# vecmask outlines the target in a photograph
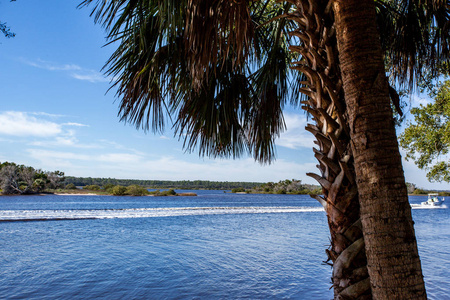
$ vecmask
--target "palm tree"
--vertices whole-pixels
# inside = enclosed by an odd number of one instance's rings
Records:
[[[322,185],[322,196],[317,195],[313,196],[323,205],[326,212],[331,236],[331,246],[327,249],[328,261],[333,267],[332,281],[336,298],[359,299],[370,298],[371,292],[366,258],[364,250],[364,242],[360,220],[358,194],[353,163],[353,157],[350,145],[350,137],[341,78],[336,39],[333,11],[326,1],[311,3],[305,1],[299,3],[294,11],[287,16],[296,22],[297,28],[290,34],[297,37],[297,44],[289,49],[301,54],[301,60],[293,63],[293,68],[305,74],[306,78],[300,91],[307,96],[306,100],[302,101],[303,107],[313,118],[314,124],[310,124],[305,128],[315,136],[318,149],[313,149],[319,163],[318,168],[321,174],[307,173]]]
[[[342,56],[337,47],[335,13],[329,1],[302,1],[276,6],[273,1],[239,2],[217,1],[213,3],[202,1],[142,1],[98,1],[93,13],[107,28],[112,42],[121,41],[120,45],[109,61],[109,74],[117,78],[118,96],[122,99],[120,113],[122,118],[148,130],[150,122],[156,131],[163,126],[164,107],[176,120],[175,127],[180,137],[186,136],[185,145],[188,150],[198,146],[201,154],[216,156],[238,156],[248,150],[260,161],[270,161],[274,155],[273,138],[283,129],[282,108],[287,99],[289,62],[295,61],[293,69],[301,80],[294,79],[302,88],[292,87],[294,103],[297,103],[296,90],[305,94],[304,107],[313,117],[315,123],[306,128],[315,135],[319,149],[315,150],[321,175],[309,174],[322,184],[324,197],[316,196],[326,209],[332,238],[331,247],[327,252],[333,264],[333,283],[336,298],[345,297],[353,299],[371,296],[362,235],[358,196],[361,186],[356,184],[360,179],[355,174],[353,151],[350,140],[354,131],[350,124],[351,117],[339,62]],[[445,52],[434,51],[427,43],[430,37],[424,37],[431,29],[417,30],[434,21],[433,16],[442,15],[442,6],[409,1],[412,5],[403,10],[400,1],[377,1],[377,9],[385,22],[378,22],[380,27],[390,25],[382,36],[383,49],[387,51],[393,77],[405,82],[405,73],[419,75],[423,66],[432,66],[434,60],[424,60],[417,53],[432,53],[445,57]],[[418,48],[416,44],[400,43],[396,35],[406,27],[405,33],[413,32],[423,39],[413,39],[424,48]],[[407,22],[415,12],[423,19],[412,26]],[[433,8],[421,14],[418,4]],[[445,36],[445,30],[435,30],[436,36]],[[291,54],[286,50],[291,40]],[[397,68],[407,61],[406,68]],[[294,38],[288,39],[289,30]],[[447,22],[444,16],[439,22]]]
[[[300,44],[290,48],[302,54],[302,60],[296,63],[295,69],[308,74],[308,79],[301,90],[308,97],[308,101],[304,101],[304,107],[313,117],[315,124],[308,125],[307,129],[315,135],[319,149],[314,149],[321,175],[309,174],[322,184],[324,197],[315,196],[324,206],[327,213],[331,236],[331,248],[327,252],[333,263],[333,281],[336,298],[344,296],[348,298],[369,297],[370,287],[366,267],[367,263],[364,251],[364,242],[360,228],[358,193],[356,186],[353,157],[350,142],[350,129],[348,125],[348,108],[343,93],[339,59],[336,44],[334,13],[326,1],[304,1],[297,4],[297,10],[289,16],[298,23],[297,31],[291,33],[300,39]],[[425,66],[433,72],[437,70],[435,63],[448,57],[448,12],[439,5],[393,1],[376,2],[378,24],[382,33],[383,51],[391,68],[391,77],[401,83],[412,86],[415,78],[420,78]],[[398,95],[390,85],[388,94],[398,109]],[[430,31],[434,21],[436,29]],[[390,120],[389,115],[383,120]],[[436,44],[443,45],[436,48]],[[404,177],[399,180],[404,182]]]
[[[383,54],[376,25],[375,6],[372,0],[358,1],[335,1],[333,7],[336,18],[336,29],[343,86],[349,121],[351,142],[360,201],[360,211],[373,298],[378,299],[426,299],[426,295],[406,187],[396,136],[389,95],[389,87],[384,68]],[[401,273],[408,274],[399,279]],[[360,38],[362,33],[367,38]]]
[[[377,299],[426,299],[426,295],[411,214],[391,109],[389,84],[385,74],[384,54],[387,50],[387,57],[393,69],[391,75],[401,82],[409,81],[409,86],[413,85],[415,79],[420,78],[425,65],[433,71],[441,60],[449,60],[449,7],[447,1],[386,1],[384,8],[389,8],[391,13],[396,15],[392,24],[394,30],[388,31],[383,36],[384,50],[380,41],[380,34],[376,26],[375,3],[371,0],[338,0],[333,3],[342,80],[350,131],[351,143],[360,202],[360,213],[363,229],[368,267],[373,297]],[[401,29],[403,34],[398,34]]]

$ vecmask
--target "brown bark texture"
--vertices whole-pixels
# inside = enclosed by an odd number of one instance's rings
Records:
[[[330,248],[326,250],[328,258],[327,263],[333,267],[332,276],[332,283],[335,299],[371,299],[371,293],[364,247],[364,243],[359,216],[359,202],[350,143],[349,129],[345,111],[345,103],[340,74],[333,13],[330,0],[292,1],[296,8],[288,17],[297,23],[297,30],[290,32],[295,42],[291,47],[290,51],[301,54],[301,59],[293,64],[292,68],[302,73],[305,77],[300,90],[306,97],[301,106],[312,118],[313,124],[308,124],[306,129],[316,137],[316,146],[313,150],[318,163],[319,174],[307,173],[321,184],[323,196],[313,196],[323,205],[327,215],[331,241]]]
[[[411,213],[396,135],[390,102],[387,79],[385,73],[379,34],[376,27],[374,0],[334,0],[333,4],[336,26],[336,32],[342,80],[350,131],[351,143],[359,195],[361,218],[371,286],[374,299],[426,299],[426,295]]]

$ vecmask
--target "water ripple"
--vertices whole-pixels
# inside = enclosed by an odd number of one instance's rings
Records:
[[[277,213],[288,213],[315,212],[324,211],[319,207],[178,207],[176,208],[149,208],[127,209],[105,209],[83,210],[4,210],[0,211],[0,222],[15,221],[39,221],[62,220],[101,219],[126,218],[172,217],[173,216],[213,215],[220,214],[254,214]]]

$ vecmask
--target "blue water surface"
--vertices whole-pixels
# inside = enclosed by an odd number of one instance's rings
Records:
[[[8,211],[9,216],[40,212],[49,213],[61,219],[55,220],[0,222],[0,299],[243,299],[331,299],[333,295],[330,282],[331,268],[321,262],[326,259],[325,251],[329,244],[326,216],[316,201],[307,196],[279,195],[239,195],[215,191],[197,191],[198,197],[125,197],[103,196],[22,196],[0,197],[0,213]],[[448,250],[450,230],[448,209],[413,209],[413,215],[429,299],[450,299],[450,255]],[[71,215],[89,210],[89,218],[70,220]],[[106,210],[122,217],[101,218]],[[142,217],[139,212],[157,211],[155,215]],[[238,212],[237,208],[253,208],[251,212]],[[411,197],[412,204],[424,200],[419,197]],[[174,215],[179,209],[188,213],[182,215]],[[287,212],[275,212],[277,208],[287,209]],[[164,215],[157,214],[162,210]]]

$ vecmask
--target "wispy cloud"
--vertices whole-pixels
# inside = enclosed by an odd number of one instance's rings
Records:
[[[78,72],[71,72],[70,75],[72,77],[79,80],[88,81],[93,83],[102,82],[108,82],[111,80],[106,77],[101,74],[101,73],[91,70],[81,70]]]
[[[64,123],[60,125],[68,126],[83,127],[89,127],[89,125],[87,125],[79,123],[67,122],[68,123]]]
[[[52,62],[46,61],[39,59],[36,61],[32,61],[24,60],[25,63],[29,65],[37,68],[44,69],[50,71],[78,71],[83,69],[79,66],[74,64],[59,64],[59,65]]]
[[[310,148],[314,145],[313,141],[314,139],[312,135],[304,129],[307,124],[306,116],[297,114],[289,113],[284,115],[287,130],[279,136],[281,137],[276,140],[276,144],[279,146],[284,147],[291,149],[298,149],[304,147]]]
[[[138,155],[126,153],[109,153],[107,154],[99,155],[98,160],[104,162],[116,163],[120,162],[120,164],[136,164],[140,163],[141,157]]]
[[[78,80],[87,81],[94,83],[101,82],[108,82],[111,80],[99,72],[91,69],[84,68],[75,64],[59,64],[52,62],[42,60],[38,59],[37,61],[33,61],[23,60],[23,62],[31,66],[42,69],[50,71],[64,72],[69,76]]]
[[[28,114],[36,116],[42,116],[56,119],[57,118],[66,117],[65,115],[53,114],[48,113],[44,112],[29,112]]]

